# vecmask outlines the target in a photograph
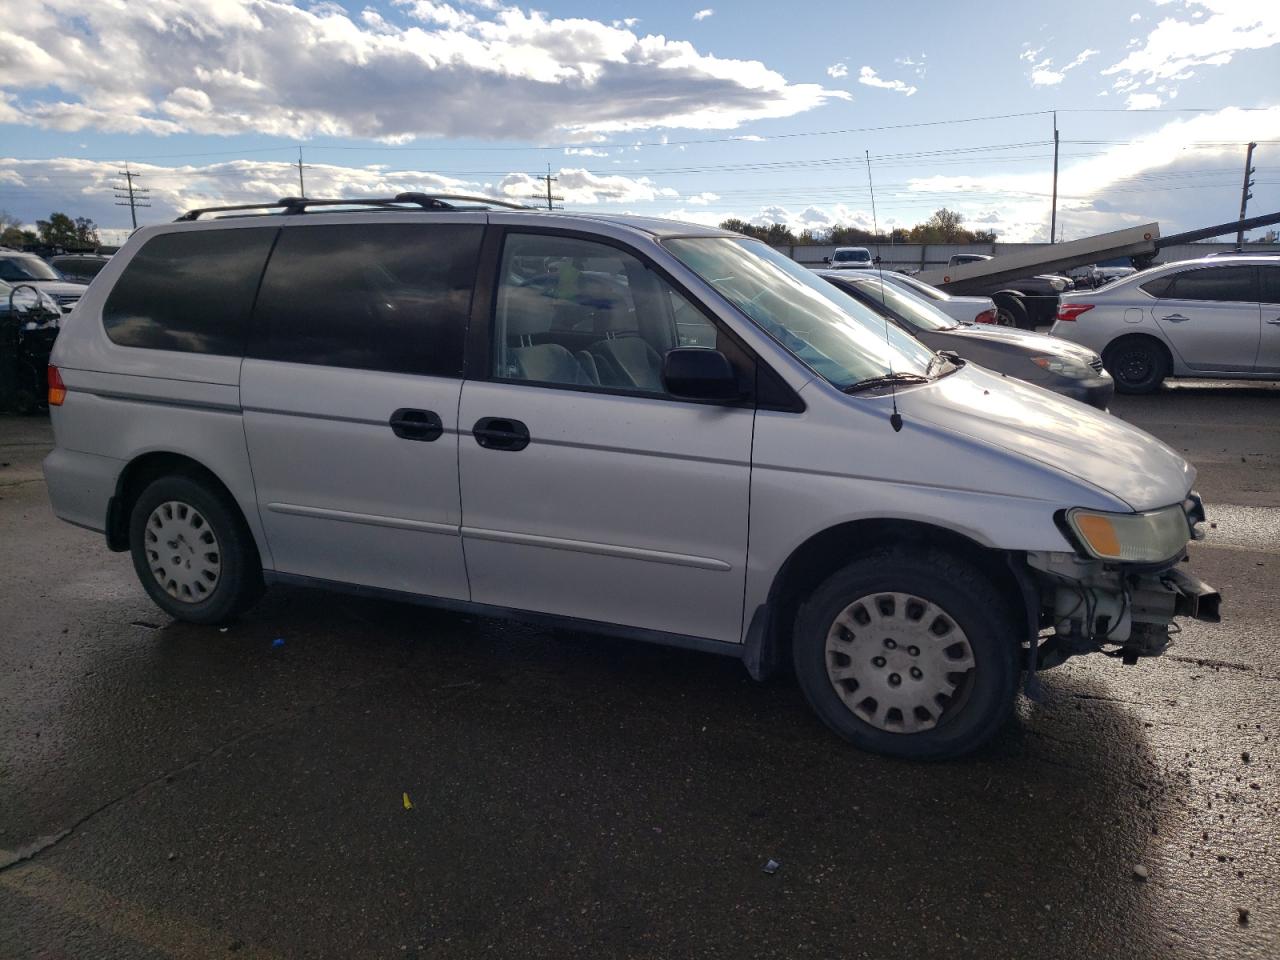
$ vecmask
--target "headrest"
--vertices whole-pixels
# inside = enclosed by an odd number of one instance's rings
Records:
[[[514,287],[507,290],[505,297],[506,336],[511,337],[521,337],[548,332],[553,327],[555,300],[534,287]]]

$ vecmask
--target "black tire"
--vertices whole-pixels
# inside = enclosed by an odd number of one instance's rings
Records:
[[[1144,394],[1156,391],[1169,373],[1169,357],[1161,344],[1148,337],[1130,337],[1119,340],[1107,347],[1103,354],[1104,366],[1114,379],[1117,392],[1125,394]]]
[[[1027,329],[1030,325],[1030,318],[1026,307],[1021,298],[1007,294],[1003,295],[997,294],[993,299],[996,306],[998,325],[1023,329]]]
[[[1018,677],[1019,634],[1015,615],[1006,600],[972,564],[934,548],[883,548],[851,562],[824,581],[802,605],[797,616],[792,646],[796,676],[810,706],[832,730],[861,749],[902,758],[929,759],[957,757],[979,748],[999,730],[1012,710]],[[947,700],[932,700],[933,725],[914,732],[900,732],[903,721],[893,722],[893,709],[887,709],[885,722],[877,725],[858,713],[872,697],[858,704],[857,694],[875,692],[870,682],[891,681],[898,673],[883,677],[884,670],[903,670],[898,685],[910,697],[909,684],[919,682],[926,691],[932,681],[927,672],[916,681],[914,646],[889,652],[887,656],[905,659],[903,665],[876,655],[857,667],[837,649],[828,652],[828,633],[836,634],[836,619],[865,597],[882,604],[889,594],[910,595],[903,607],[904,618],[912,617],[911,601],[932,603],[950,623],[938,642],[959,636],[943,652],[954,662],[955,648],[967,644],[965,656],[974,666],[961,674],[941,671],[955,687]],[[877,654],[892,641],[863,633],[849,649],[865,655],[869,642]],[[828,662],[836,669],[865,669],[869,684],[829,676]],[[924,625],[923,608],[914,628],[935,636],[936,618]],[[836,646],[854,636],[846,629]],[[868,624],[870,633],[891,628]],[[927,723],[918,713],[911,723]]]
[[[129,519],[129,543],[135,570],[145,590],[157,605],[173,618],[199,624],[220,624],[233,619],[254,604],[264,589],[261,561],[254,540],[237,505],[217,484],[189,474],[173,474],[153,480],[135,500]],[[168,569],[167,560],[185,557],[189,578],[191,559],[202,546],[213,546],[201,562],[217,568],[206,594],[197,582],[194,591],[180,586],[176,591],[167,590],[156,571]],[[185,517],[198,527],[197,536],[212,535],[210,544],[173,540],[149,542],[147,526],[165,521],[156,511],[169,504],[183,505],[191,512],[184,515],[180,509],[169,509],[170,518]],[[167,556],[161,561],[154,548],[159,547]]]

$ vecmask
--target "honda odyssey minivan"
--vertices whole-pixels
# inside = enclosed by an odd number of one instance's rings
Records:
[[[254,207],[191,211],[176,223],[140,229],[103,269],[58,339],[49,378],[56,447],[43,466],[57,515],[104,534],[109,549],[129,552],[144,589],[170,617],[214,625],[247,611],[268,584],[285,583],[400,598],[495,616],[518,616],[737,657],[759,678],[789,659],[810,705],[835,732],[865,749],[909,757],[955,756],[983,744],[1008,717],[1020,678],[1090,651],[1133,660],[1164,651],[1175,616],[1217,619],[1218,595],[1179,564],[1204,515],[1190,466],[1166,445],[1110,416],[931,351],[826,282],[758,241],[717,229],[637,217],[539,213],[488,200],[408,194],[385,200],[286,200]]]

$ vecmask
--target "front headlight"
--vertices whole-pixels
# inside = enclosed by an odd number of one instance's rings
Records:
[[[1030,358],[1033,363],[1042,369],[1054,374],[1077,380],[1089,379],[1097,376],[1096,372],[1087,365],[1068,358],[1058,357],[1041,357]]]
[[[1120,514],[1091,511],[1078,508],[1069,510],[1066,515],[1067,523],[1078,541],[1090,555],[1103,560],[1139,563],[1156,563],[1175,558],[1184,547],[1192,533],[1185,511],[1180,504],[1163,509],[1138,514]]]

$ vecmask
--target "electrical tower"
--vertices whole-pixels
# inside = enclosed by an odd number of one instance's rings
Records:
[[[547,202],[547,210],[563,209],[563,206],[556,206],[556,202],[565,200],[563,196],[553,195],[552,190],[552,184],[558,181],[558,178],[551,175],[550,168],[549,164],[546,175],[539,175],[533,178],[545,182],[545,195],[534,195],[531,199]]]
[[[1247,201],[1253,197],[1250,188],[1255,184],[1252,176],[1257,170],[1252,165],[1252,157],[1257,144],[1251,141],[1247,146],[1245,165],[1244,180],[1242,188],[1242,195],[1239,218],[1242,223],[1246,219]],[[1237,249],[1242,248],[1244,240],[1244,231],[1242,227],[1237,234]]]
[[[126,163],[124,171],[119,171],[118,175],[125,178],[124,184],[117,183],[113,185],[116,205],[129,207],[131,212],[132,226],[136,230],[138,226],[136,211],[138,207],[150,207],[149,188],[135,186],[134,182],[140,176],[131,172]]]

